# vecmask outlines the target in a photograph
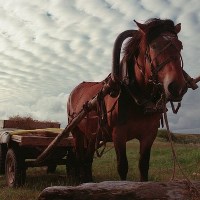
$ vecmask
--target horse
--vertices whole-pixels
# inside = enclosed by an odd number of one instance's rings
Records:
[[[156,136],[162,118],[163,112],[166,112],[166,103],[169,101],[176,102],[180,102],[187,89],[187,83],[184,72],[181,51],[183,47],[181,42],[178,38],[178,34],[181,29],[181,24],[175,25],[173,21],[169,19],[156,19],[148,19],[144,24],[135,21],[139,30],[129,30],[125,31],[118,36],[115,42],[113,50],[113,63],[111,75],[101,82],[83,82],[74,88],[69,97],[67,103],[68,121],[71,122],[89,100],[98,95],[98,103],[95,108],[71,131],[74,139],[75,147],[75,161],[74,167],[76,170],[75,178],[82,182],[89,182],[93,180],[92,173],[92,164],[95,151],[103,143],[113,141],[117,159],[117,170],[121,180],[126,180],[128,171],[128,164],[126,152],[126,142],[133,139],[139,140],[140,146],[140,156],[139,161],[140,181],[148,181],[148,174],[151,148]],[[120,84],[109,94],[102,97],[101,92],[104,85],[111,82]],[[120,62],[120,54],[124,40],[130,38],[124,45],[123,52],[123,56]]]

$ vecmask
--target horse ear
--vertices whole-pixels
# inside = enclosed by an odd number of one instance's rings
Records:
[[[135,20],[134,21],[138,27],[143,33],[147,33],[148,27],[146,24],[142,24],[138,22]]]
[[[178,34],[181,30],[181,23],[178,23],[175,27],[175,32]]]

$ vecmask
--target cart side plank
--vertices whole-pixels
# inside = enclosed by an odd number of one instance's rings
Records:
[[[19,143],[20,146],[47,146],[56,138],[52,137],[36,136],[13,135],[11,136],[11,140],[16,142]],[[74,146],[73,137],[70,137],[62,139],[58,145],[60,147],[70,147]]]

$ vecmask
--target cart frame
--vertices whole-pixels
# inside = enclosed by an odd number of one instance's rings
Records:
[[[25,183],[26,175],[26,170],[30,167],[34,167],[47,166],[47,173],[51,173],[55,172],[57,165],[64,165],[67,167],[69,162],[72,162],[68,160],[72,157],[74,144],[72,136],[63,139],[56,147],[53,153],[41,162],[35,162],[36,159],[46,148],[55,138],[58,135],[51,135],[23,134],[22,135],[18,134],[12,134],[13,131],[16,131],[16,129],[1,129],[0,132],[0,174],[5,174],[6,182],[9,187],[17,187],[21,186]]]

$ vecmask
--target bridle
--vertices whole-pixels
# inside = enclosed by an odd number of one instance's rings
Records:
[[[154,98],[154,96],[159,94],[160,96],[156,102],[156,106],[157,108],[162,110],[162,106],[163,108],[166,103],[165,94],[163,86],[158,79],[158,75],[161,70],[169,63],[173,60],[177,59],[177,55],[175,56],[170,56],[165,60],[162,62],[155,65],[154,62],[158,57],[160,55],[166,51],[169,47],[173,46],[177,51],[179,55],[179,57],[181,61],[181,67],[183,70],[183,60],[181,55],[180,52],[182,48],[182,43],[178,39],[176,35],[174,34],[167,35],[163,34],[159,35],[164,38],[164,37],[168,37],[166,39],[170,41],[165,45],[158,51],[151,47],[151,43],[148,44],[145,52],[144,59],[144,63],[150,67],[151,74],[147,81],[149,83],[148,84],[152,85],[152,89],[151,98]],[[135,59],[136,65],[144,78],[145,80],[146,78],[145,67],[139,64],[136,58]],[[175,109],[172,101],[170,101],[171,105],[172,105],[172,109],[174,113],[177,113],[180,106],[180,102],[178,103],[178,107]],[[153,59],[150,55],[150,50],[155,51],[156,51],[156,55]]]
[[[155,51],[154,48],[151,47],[151,44],[148,44],[145,53],[145,62],[146,64],[147,62],[151,69],[151,75],[149,79],[154,82],[157,83],[158,83],[158,74],[160,70],[164,67],[170,62],[173,60],[177,59],[177,56],[171,56],[166,59],[166,60],[161,63],[155,65],[154,66],[153,61],[157,59],[157,57],[163,53],[171,46],[173,46],[177,51],[179,55],[181,62],[181,66],[183,69],[183,61],[182,57],[180,53],[182,46],[181,44],[181,47],[178,47],[177,43],[181,43],[178,39],[178,38],[173,35],[170,39],[168,43],[160,50],[158,52],[154,58],[151,58],[150,53],[150,49],[154,51]],[[174,39],[171,39],[172,38]]]

